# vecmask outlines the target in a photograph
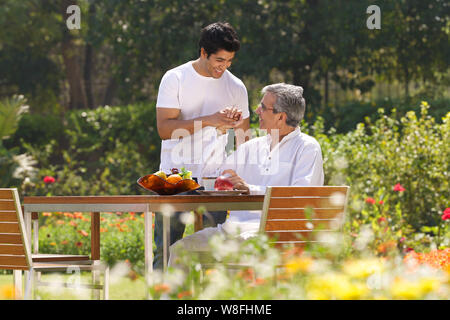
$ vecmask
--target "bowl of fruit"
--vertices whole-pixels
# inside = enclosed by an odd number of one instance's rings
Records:
[[[184,167],[179,170],[177,168],[173,168],[169,174],[163,171],[158,171],[152,174],[149,174],[138,179],[137,183],[143,188],[150,191],[154,192],[160,195],[173,195],[181,193],[198,189],[200,186],[196,181],[192,179],[192,172],[187,170]]]

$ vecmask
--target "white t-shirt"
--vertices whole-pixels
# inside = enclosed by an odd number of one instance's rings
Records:
[[[324,182],[323,161],[320,146],[316,139],[303,133],[298,126],[294,131],[286,136],[270,151],[270,147],[272,136],[268,135],[250,140],[238,147],[236,151],[229,156],[221,169],[233,169],[249,186],[251,194],[265,194],[266,186],[322,186]],[[228,233],[238,233],[243,238],[247,238],[258,233],[261,216],[261,211],[231,211],[227,220],[219,228]]]
[[[213,114],[227,107],[234,106],[241,110],[244,119],[249,117],[248,97],[246,88],[242,81],[226,70],[220,78],[206,77],[196,72],[192,65],[194,61],[190,61],[166,72],[161,81],[159,89],[156,108],[175,108],[180,109],[180,120],[188,120]],[[191,171],[194,177],[201,177],[204,165],[214,149],[225,149],[227,142],[227,135],[219,135],[215,127],[206,127],[185,138],[179,138],[182,134],[178,135],[177,129],[172,135],[172,139],[162,140],[161,147],[161,158],[160,169],[169,172],[172,167],[181,168],[182,166]]]

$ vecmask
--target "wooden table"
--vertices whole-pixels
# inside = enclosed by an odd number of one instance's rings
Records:
[[[162,213],[170,211],[195,211],[202,207],[209,211],[246,210],[262,210],[264,195],[213,196],[209,195],[178,195],[170,196],[148,195],[130,196],[125,195],[121,196],[40,196],[25,197],[23,201],[26,231],[31,244],[32,213],[43,212],[91,212],[91,260],[100,260],[100,212],[143,212],[145,224],[145,268],[146,284],[152,271],[153,259],[152,249],[153,245],[152,212]],[[163,215],[164,261],[164,270],[167,266],[170,225],[169,215]],[[196,215],[195,230],[200,229],[202,224],[201,215]],[[34,245],[34,253],[38,250],[37,232],[35,232]]]

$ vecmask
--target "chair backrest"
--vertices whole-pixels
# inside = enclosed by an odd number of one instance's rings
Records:
[[[304,187],[291,186],[289,187],[267,187],[264,201],[261,221],[260,226],[260,232],[265,232],[276,246],[291,245],[303,247],[307,242],[319,242],[324,240],[324,233],[335,232],[342,226],[345,215],[349,186],[341,186]]]
[[[25,233],[24,222],[17,189],[13,188],[0,188],[0,269],[19,270],[30,270],[31,262],[30,248]]]

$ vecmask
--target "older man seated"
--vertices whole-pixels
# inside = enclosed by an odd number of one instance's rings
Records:
[[[263,97],[256,111],[259,117],[259,128],[267,131],[267,135],[253,139],[239,146],[236,151],[229,156],[221,167],[224,174],[228,174],[234,189],[253,194],[263,194],[267,186],[322,186],[324,180],[322,155],[319,143],[312,137],[301,132],[299,125],[305,113],[305,101],[302,87],[280,83],[264,87],[262,91]],[[231,211],[228,218],[224,223],[212,228],[206,228],[178,241],[170,247],[169,266],[175,266],[178,255],[178,250],[182,248],[189,251],[210,251],[208,242],[211,237],[218,233],[244,240],[257,234],[261,216],[261,211]]]

